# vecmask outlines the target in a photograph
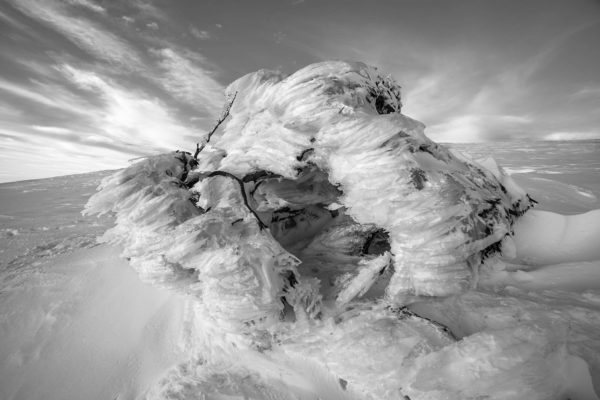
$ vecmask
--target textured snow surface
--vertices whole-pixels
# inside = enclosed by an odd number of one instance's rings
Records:
[[[598,211],[571,217],[529,209],[533,203],[525,191],[487,154],[477,154],[477,161],[426,139],[422,124],[401,114],[400,90],[393,80],[362,64],[333,62],[310,66],[287,78],[265,70],[242,78],[229,87],[230,99],[235,97],[229,117],[197,158],[182,152],[150,157],[104,179],[97,194],[87,202],[86,213],[107,214],[96,222],[95,232],[108,227],[108,214],[115,214],[115,225],[105,232],[98,247],[66,238],[65,247],[47,246],[52,239],[28,249],[10,250],[1,278],[0,397],[11,399],[142,398],[163,399],[595,399],[600,386],[600,286],[597,244]],[[15,220],[11,207],[4,207],[2,231],[13,244],[24,243],[33,235]],[[60,225],[70,218],[92,225],[90,218],[64,213]],[[537,181],[535,191],[550,196],[553,187]],[[19,198],[13,190],[6,193],[15,205]],[[54,200],[52,186],[39,185]],[[512,165],[513,170],[533,170],[528,166]],[[116,255],[126,258],[136,274]]]

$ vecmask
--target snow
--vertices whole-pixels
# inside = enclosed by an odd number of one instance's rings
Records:
[[[188,300],[172,292],[163,291],[141,283],[137,276],[118,255],[114,248],[101,246],[93,249],[79,250],[37,264],[35,271],[20,271],[19,281],[14,278],[9,281],[3,276],[0,353],[0,397],[4,399],[68,399],[89,398],[138,398],[171,365],[183,359],[186,338],[182,321]]]
[[[571,261],[587,261],[600,260],[600,209],[572,216],[566,216],[546,211],[533,210],[525,214],[516,224],[514,230],[514,236],[516,245],[517,257],[523,264],[538,265],[556,264]]]
[[[478,399],[596,399],[600,388],[600,259],[597,247],[599,210],[593,210],[598,189],[583,178],[597,176],[593,167],[569,180],[537,181],[538,165],[508,163],[519,174],[511,176],[488,154],[469,155],[433,143],[423,134],[423,124],[402,115],[399,85],[373,68],[359,63],[330,62],[310,66],[287,78],[265,70],[241,78],[229,87],[230,98],[237,92],[228,118],[196,160],[188,153],[178,152],[149,157],[103,179],[98,192],[86,203],[87,216],[76,215],[103,174],[0,185],[0,232],[4,233],[0,294],[0,397],[10,399],[149,398],[268,399]],[[507,144],[493,147],[495,155],[539,154]],[[571,184],[594,197],[567,193],[557,202],[551,190]],[[532,182],[539,210],[533,209],[532,193],[524,183]],[[91,239],[101,233],[100,245]]]

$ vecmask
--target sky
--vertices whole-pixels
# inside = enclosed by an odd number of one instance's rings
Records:
[[[600,139],[600,0],[379,0],[365,1],[343,0],[128,0],[2,0],[0,8],[0,182],[14,181],[118,168],[141,156],[180,149],[191,151],[212,127],[222,111],[225,87],[239,76],[264,68],[290,74],[308,64],[326,60],[358,60],[377,67],[383,74],[391,74],[403,88],[403,113],[426,124],[426,135],[439,142],[473,142],[507,140],[565,140]]]

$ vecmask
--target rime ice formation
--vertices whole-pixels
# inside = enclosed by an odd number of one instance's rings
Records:
[[[286,78],[267,70],[247,75],[230,85],[227,93],[236,95],[225,127],[195,160],[190,153],[181,152],[148,158],[105,180],[101,191],[89,201],[87,212],[117,212],[117,225],[104,237],[124,243],[126,256],[146,281],[174,286],[199,297],[211,316],[236,333],[240,326],[276,320],[286,304],[295,309],[295,316],[313,318],[323,311],[338,308],[358,297],[379,298],[398,305],[409,295],[449,295],[476,284],[479,265],[510,244],[513,220],[530,207],[530,199],[492,162],[477,164],[432,142],[423,133],[423,125],[401,114],[400,88],[392,79],[361,63],[328,62],[309,66]]]
[[[288,77],[266,70],[247,75],[232,83],[226,90],[233,102],[224,125],[196,157],[186,151],[149,157],[106,179],[87,205],[87,213],[116,213],[116,226],[103,235],[105,240],[122,244],[125,255],[144,280],[189,294],[194,300],[195,325],[203,343],[203,357],[220,359],[218,380],[234,381],[248,371],[261,370],[260,377],[250,375],[262,385],[272,385],[272,393],[286,389],[274,376],[306,372],[334,398],[395,398],[400,395],[429,393],[427,398],[476,398],[489,386],[500,392],[518,386],[520,396],[543,399],[564,391],[571,382],[562,372],[567,350],[554,347],[554,334],[534,328],[509,332],[473,335],[470,342],[459,342],[440,325],[418,317],[403,307],[418,298],[453,295],[477,286],[479,270],[493,264],[497,256],[514,257],[513,226],[534,202],[491,160],[476,162],[432,142],[423,133],[424,125],[401,114],[400,86],[373,68],[360,63],[328,62],[308,66]],[[441,371],[439,381],[432,381],[428,370],[454,357],[462,363],[478,358],[482,351],[499,362],[480,366],[479,372],[461,374]],[[330,381],[317,379],[321,367],[340,377],[341,393],[330,390]],[[204,369],[195,382],[209,382],[212,369]],[[568,360],[585,372],[586,363],[574,355]],[[178,370],[166,382],[178,382]],[[371,347],[349,345],[371,341]],[[165,382],[161,394],[173,390]],[[510,360],[500,358],[509,348]],[[520,375],[540,377],[530,381]]]
[[[401,114],[400,89],[391,78],[380,76],[376,69],[357,63],[331,62],[311,65],[286,78],[265,70],[243,77],[228,87],[228,94],[237,93],[223,132],[198,156],[197,162],[186,152],[147,159],[105,181],[102,192],[89,202],[89,212],[116,211],[119,219],[112,236],[125,240],[127,254],[143,275],[166,282],[188,281],[184,284],[206,294],[213,271],[226,271],[236,293],[240,293],[235,273],[248,274],[247,294],[261,313],[280,312],[278,294],[291,290],[290,279],[311,293],[342,304],[366,293],[378,280],[387,278],[384,298],[395,303],[407,295],[447,295],[476,284],[477,271],[482,261],[500,251],[502,240],[510,236],[514,219],[531,206],[528,197],[493,164],[489,169],[454,154],[424,137],[422,124]]]

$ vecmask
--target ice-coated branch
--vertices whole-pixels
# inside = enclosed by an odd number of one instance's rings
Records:
[[[199,142],[196,145],[196,149],[193,157],[196,161],[199,154],[205,147],[209,142],[212,136],[229,115],[232,106],[238,93],[236,90],[231,100],[226,106],[221,116],[211,131],[208,133],[206,141],[200,146]]]
[[[211,171],[207,177],[220,176],[226,177],[235,180],[239,184],[241,191],[243,201],[248,210],[253,214],[256,219],[259,226],[260,230],[267,228],[267,227],[256,213],[250,206],[248,202],[247,196],[245,191],[244,182],[233,174],[223,171]]]

